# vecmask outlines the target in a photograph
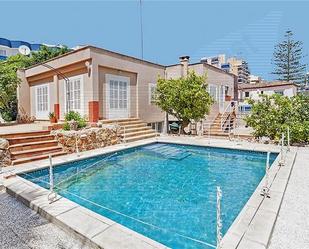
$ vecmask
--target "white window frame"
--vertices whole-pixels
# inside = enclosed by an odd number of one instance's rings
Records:
[[[215,94],[214,102],[217,103],[219,102],[218,93],[218,85],[214,84],[208,84],[208,91],[210,95],[210,96],[214,97],[211,95],[210,88],[213,87],[216,89]]]
[[[69,80],[69,81],[73,81],[78,80],[80,81],[80,107],[79,109],[73,108],[72,107],[68,110],[67,104],[67,83],[64,79],[64,99],[65,113],[67,113],[67,111],[74,111],[80,113],[81,116],[85,115],[84,114],[84,87],[83,76],[79,75],[79,76],[70,77]],[[73,94],[73,98],[75,98],[74,95],[74,91],[71,93]],[[73,101],[74,103],[74,100]]]
[[[50,106],[50,87],[49,83],[44,83],[46,84],[42,84],[35,86],[35,102],[36,118],[41,119],[47,119],[49,118]],[[40,88],[44,88],[46,87],[47,89],[47,109],[45,110],[39,110],[38,105],[38,92]]]
[[[126,118],[130,117],[131,103],[131,99],[130,101],[131,96],[130,87],[130,79],[129,77],[121,76],[110,74],[106,74],[106,90],[105,94],[106,98],[106,106],[102,108],[109,110],[108,111],[108,118],[113,119],[122,118]],[[112,80],[119,81],[123,81],[127,83],[127,108],[120,109],[118,105],[118,108],[110,108],[110,81]],[[118,86],[118,102],[119,100],[119,84]]]
[[[154,105],[155,103],[155,99],[152,98],[155,97],[155,93],[152,92],[153,87],[155,92],[157,85],[158,84],[153,83],[149,83],[148,88],[148,94],[149,92],[148,96],[149,102],[150,105]]]
[[[0,48],[0,56],[8,56],[7,51],[7,50]]]

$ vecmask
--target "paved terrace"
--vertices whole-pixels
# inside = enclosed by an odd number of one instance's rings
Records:
[[[308,196],[309,190],[309,147],[304,148],[299,148],[298,153],[290,178],[284,197],[270,243],[269,249],[302,249],[309,248],[309,200]]]

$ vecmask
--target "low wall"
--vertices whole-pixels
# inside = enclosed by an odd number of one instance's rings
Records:
[[[6,139],[0,138],[0,167],[4,167],[12,165],[11,164],[11,159],[9,149],[9,143]]]
[[[108,125],[98,128],[89,128],[77,131],[72,131],[56,130],[51,132],[63,148],[66,153],[72,153],[77,151],[85,151],[103,147],[120,143],[121,141],[120,127],[113,125]]]

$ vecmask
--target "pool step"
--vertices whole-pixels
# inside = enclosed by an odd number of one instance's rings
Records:
[[[144,149],[152,153],[154,153],[160,156],[160,157],[164,157],[170,159],[181,160],[191,155],[191,153],[182,149],[177,148],[167,144],[152,144],[154,145],[145,146]]]

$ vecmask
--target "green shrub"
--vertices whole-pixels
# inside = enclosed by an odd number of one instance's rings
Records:
[[[276,94],[271,96],[261,95],[261,99],[257,101],[250,99],[248,103],[252,105],[252,111],[246,118],[247,125],[254,129],[253,135],[256,137],[267,137],[278,142],[284,132],[287,136],[287,129],[289,126],[290,132],[290,142],[309,143],[309,96],[299,95],[290,98]]]
[[[73,121],[72,120],[76,121],[78,125],[78,129],[80,129],[86,127],[87,123],[87,120],[85,118],[81,117],[80,113],[78,112],[73,111],[69,111],[65,116],[65,123],[63,127],[64,130],[70,130],[69,121]]]

